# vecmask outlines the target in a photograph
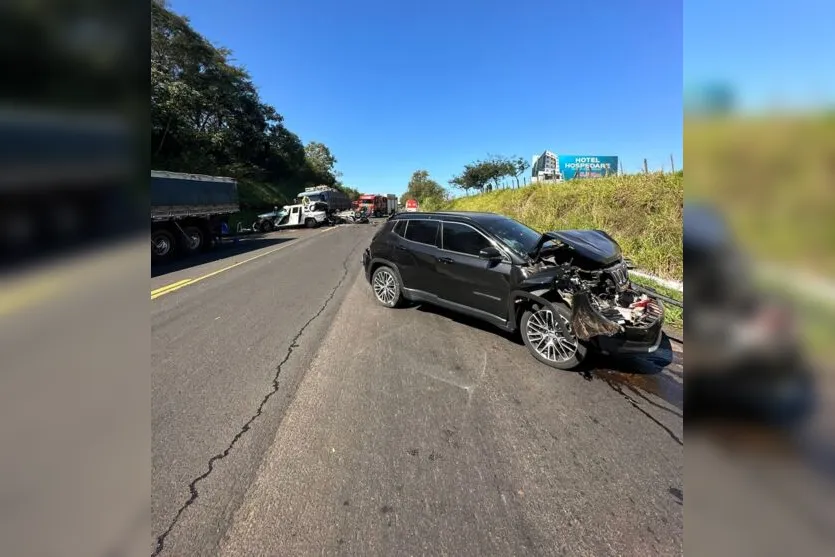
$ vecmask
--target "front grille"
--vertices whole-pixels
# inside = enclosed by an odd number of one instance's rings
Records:
[[[663,309],[658,303],[651,301],[646,307],[644,313],[635,321],[635,325],[641,327],[649,327],[655,325],[663,316]]]
[[[623,290],[628,286],[629,282],[628,272],[625,263],[620,263],[605,270],[613,279],[618,289]]]

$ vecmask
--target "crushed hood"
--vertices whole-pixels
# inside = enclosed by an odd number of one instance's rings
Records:
[[[554,231],[543,233],[532,255],[533,259],[538,260],[543,245],[550,241],[557,241],[569,247],[582,257],[602,265],[610,265],[622,259],[622,254],[619,244],[610,236],[601,230],[588,230],[572,230]]]

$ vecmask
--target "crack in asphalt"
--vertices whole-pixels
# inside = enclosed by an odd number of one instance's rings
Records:
[[[348,263],[362,239],[349,250],[348,255],[342,263],[343,273],[339,280],[319,308],[302,326],[293,338],[283,359],[278,364],[272,383],[272,388],[263,398],[256,411],[242,427],[223,451],[211,457],[208,462],[207,471],[190,482],[189,487],[190,496],[186,502],[181,506],[164,532],[157,537],[155,549],[151,557],[157,557],[165,548],[165,542],[185,511],[198,500],[199,494],[197,484],[208,478],[212,473],[217,462],[226,458],[243,435],[249,431],[255,421],[262,414],[266,404],[279,389],[279,377],[284,366],[299,346],[298,342],[305,331],[325,310],[349,275]]]

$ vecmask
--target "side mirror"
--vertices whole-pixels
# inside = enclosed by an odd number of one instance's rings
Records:
[[[627,259],[624,259],[624,262],[626,266],[627,270],[633,270],[636,268],[634,264],[631,260]]]
[[[502,256],[501,252],[496,248],[492,246],[489,246],[479,251],[479,257],[483,259],[492,260],[501,260]]]

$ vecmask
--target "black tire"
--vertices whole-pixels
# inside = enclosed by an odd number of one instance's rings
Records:
[[[556,369],[565,370],[572,370],[576,368],[584,361],[588,351],[588,346],[574,336],[568,341],[576,344],[572,354],[567,347],[561,345],[566,354],[570,354],[570,357],[558,358],[559,350],[551,341],[553,348],[547,348],[547,340],[544,349],[548,353],[553,353],[554,358],[547,358],[537,350],[536,338],[530,338],[539,330],[538,324],[546,322],[548,314],[554,315],[550,310],[554,309],[562,321],[562,325],[571,333],[569,324],[571,314],[569,308],[561,304],[554,304],[550,307],[535,306],[525,310],[521,318],[519,330],[524,343],[534,357],[542,363]],[[553,340],[559,340],[558,336]],[[530,319],[534,319],[533,324]]]
[[[174,234],[165,228],[152,231],[151,239],[152,261],[158,263],[169,261],[176,254],[176,240]]]
[[[254,221],[252,225],[252,231],[253,233],[257,233],[261,231],[261,222],[259,221]]]
[[[315,219],[311,218],[307,218],[305,221],[305,226],[308,228],[315,228],[318,226],[318,222]]]
[[[372,292],[377,302],[387,308],[395,308],[401,306],[403,299],[399,275],[391,268],[387,266],[381,266],[374,270],[371,278]],[[383,283],[389,286],[386,288],[382,287]]]
[[[182,227],[185,237],[181,234],[180,239],[182,247],[182,251],[187,254],[193,254],[204,250],[208,239],[208,236],[202,227],[195,225],[188,225]]]
[[[260,230],[263,232],[270,232],[274,230],[273,222],[269,220],[263,220],[260,226]]]

